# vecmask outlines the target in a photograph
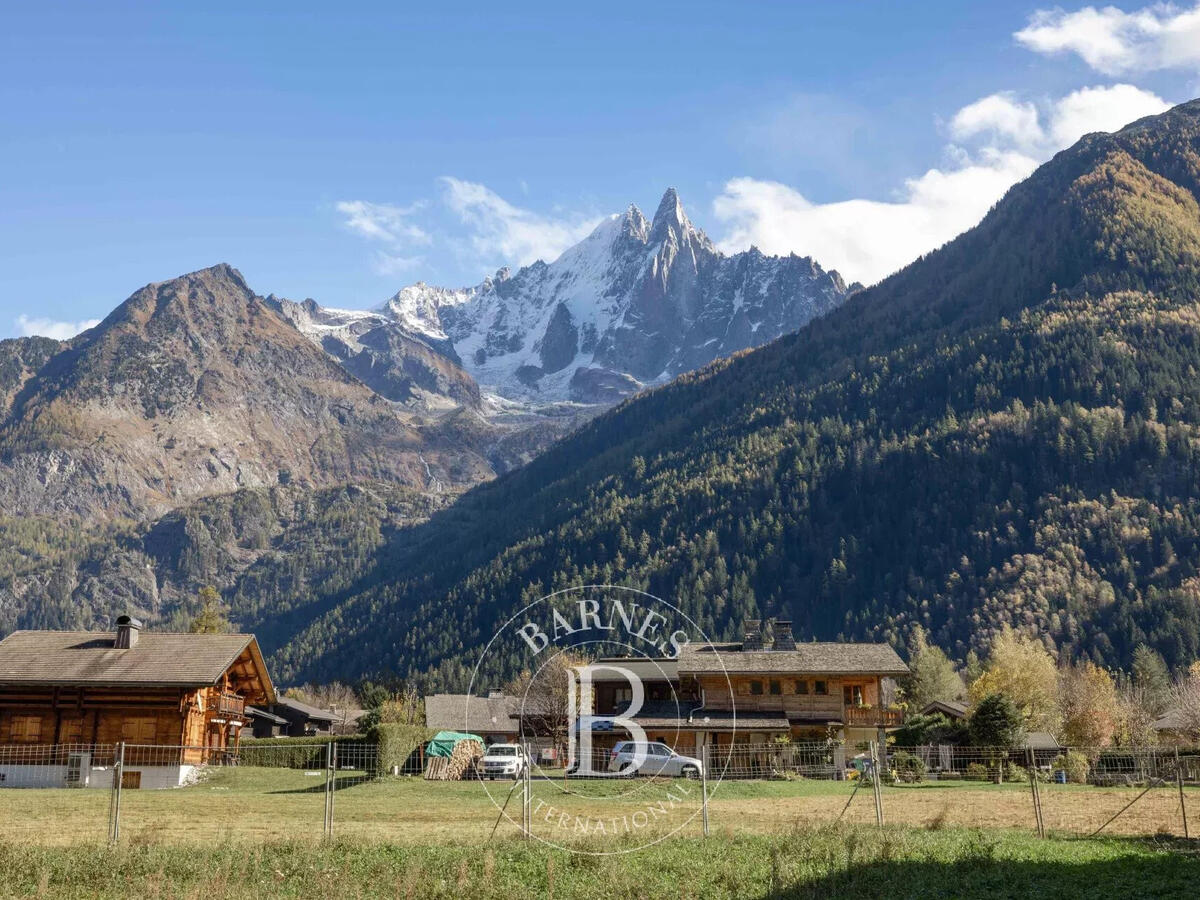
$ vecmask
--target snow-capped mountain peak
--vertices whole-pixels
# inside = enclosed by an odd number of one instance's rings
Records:
[[[402,289],[372,315],[435,348],[444,349],[484,388],[514,400],[608,402],[745,348],[759,345],[797,328],[840,303],[848,292],[837,272],[826,272],[806,257],[766,257],[756,250],[727,257],[690,221],[674,187],[665,192],[651,221],[632,203],[623,213],[606,218],[585,238],[549,263],[539,261],[515,271],[504,267],[475,286],[451,290],[419,282]]]

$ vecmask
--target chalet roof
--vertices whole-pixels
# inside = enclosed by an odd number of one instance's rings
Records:
[[[604,657],[595,661],[594,666],[609,665],[619,666],[631,672],[644,682],[648,681],[677,680],[679,673],[679,666],[677,658],[665,657],[646,658],[642,657]],[[592,675],[595,683],[611,680],[624,680],[619,674],[601,669]]]
[[[320,708],[293,698],[281,696],[272,708],[277,711],[281,709],[293,712],[308,720],[333,723],[339,719],[339,715],[329,710]]]
[[[519,704],[518,698],[506,695],[490,695],[481,697],[464,694],[435,694],[425,698],[425,715],[427,727],[444,730],[468,731],[473,733],[505,731],[518,732],[516,717]]]
[[[934,700],[925,705],[919,712],[923,715],[929,715],[936,712],[942,713],[951,718],[958,719],[964,718],[967,713],[967,706],[961,702],[949,700]]]
[[[1156,731],[1186,731],[1184,718],[1181,710],[1173,708],[1166,711],[1162,716],[1155,720],[1152,727]]]
[[[1029,732],[1026,736],[1024,746],[1034,750],[1056,750],[1061,749],[1061,746],[1051,733],[1047,732],[1036,732]]]
[[[713,645],[685,645],[679,657],[679,671],[683,674],[790,674],[869,675],[900,676],[909,674],[909,669],[890,645],[874,643],[811,642],[797,644],[794,650],[743,651],[740,643]]]
[[[288,720],[265,710],[247,705],[244,709],[246,715],[253,718],[260,718],[278,725],[284,725],[288,724]]]
[[[246,634],[197,634],[142,631],[134,648],[116,649],[113,632],[17,631],[0,641],[0,684],[91,685],[137,685],[167,687],[198,687],[216,684],[243,652],[249,649],[264,682],[266,695],[273,700],[273,691],[255,636]]]

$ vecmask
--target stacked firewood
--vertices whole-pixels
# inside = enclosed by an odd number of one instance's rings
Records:
[[[477,766],[484,753],[482,743],[463,740],[456,743],[450,757],[429,757],[425,775],[426,780],[461,780],[465,777],[475,777],[477,773]]]

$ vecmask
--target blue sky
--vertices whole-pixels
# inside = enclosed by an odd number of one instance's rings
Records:
[[[63,335],[108,311],[141,285],[225,260],[240,268],[256,291],[350,307],[374,306],[416,279],[451,285],[474,283],[498,265],[552,256],[607,215],[635,202],[650,214],[666,186],[677,187],[693,220],[725,248],[807,253],[852,279],[872,280],[974,223],[1007,186],[1087,129],[1110,128],[1200,93],[1200,14],[1189,7],[1050,8],[1036,3],[608,3],[579,10],[559,3],[359,4],[152,4],[8,4],[0,46],[0,337],[35,332]]]

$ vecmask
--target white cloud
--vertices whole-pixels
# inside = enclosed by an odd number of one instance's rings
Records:
[[[393,244],[417,244],[426,245],[431,242],[430,236],[420,227],[409,221],[409,217],[423,208],[420,203],[404,207],[358,200],[354,201],[341,201],[336,204],[336,209],[345,216],[344,226],[367,238]]]
[[[526,265],[538,259],[553,261],[564,250],[586,237],[602,218],[573,213],[545,215],[513,205],[485,185],[448,176],[439,179],[442,189],[439,203],[433,208],[424,201],[405,206],[359,200],[336,202],[335,207],[347,229],[377,245],[370,262],[374,273],[387,277],[402,275],[425,264],[425,257],[415,251],[435,245],[455,251],[470,268],[481,274],[505,264]],[[522,191],[529,188],[521,181]]]
[[[872,283],[946,241],[977,222],[1010,185],[1029,174],[1036,162],[1020,153],[988,154],[982,161],[949,171],[934,169],[906,182],[902,198],[896,202],[856,199],[816,205],[787,185],[741,177],[729,181],[714,202],[714,213],[729,229],[720,246],[731,252],[755,245],[768,254],[786,254],[796,249],[841,272],[847,278]]]
[[[1200,69],[1200,5],[1184,9],[1168,4],[1156,4],[1129,13],[1112,6],[1098,8],[1089,5],[1071,13],[1061,9],[1039,10],[1030,17],[1028,25],[1014,35],[1017,41],[1033,51],[1045,54],[1075,53],[1092,68],[1107,75],[1175,68]]]
[[[984,135],[1010,140],[1018,146],[1035,146],[1041,143],[1045,137],[1040,124],[1037,109],[1033,103],[1017,101],[1010,93],[998,93],[983,98],[959,110],[950,122],[950,134],[957,140],[965,140]]]
[[[53,320],[48,318],[34,317],[19,315],[15,321],[15,325],[20,336],[42,336],[60,340],[66,340],[100,323],[100,319],[88,319],[75,322]]]
[[[872,283],[948,241],[976,223],[1010,186],[1029,175],[1039,163],[1089,131],[1112,130],[1132,120],[1167,109],[1163,99],[1128,84],[1084,89],[1040,106],[1007,94],[993,94],[963,108],[950,120],[948,131],[958,143],[946,147],[947,164],[906,181],[893,201],[853,199],[818,205],[787,185],[743,177],[729,181],[714,202],[714,213],[727,229],[720,246],[731,253],[755,245],[767,253],[783,254],[794,251],[810,255],[826,266],[836,268],[847,278]],[[960,145],[974,141],[983,141],[974,147]]]
[[[586,237],[601,222],[601,217],[586,217],[576,214],[558,218],[541,215],[512,205],[484,185],[447,176],[441,179],[446,205],[469,230],[468,241],[472,252],[481,259],[526,265],[540,259],[551,262],[566,249]]]
[[[1114,131],[1133,121],[1146,116],[1158,114],[1169,108],[1169,104],[1155,94],[1127,84],[1119,84],[1108,87],[1081,88],[1055,103],[1050,119],[1049,134],[1054,149],[1061,149],[1072,144],[1085,134],[1100,131]]]

